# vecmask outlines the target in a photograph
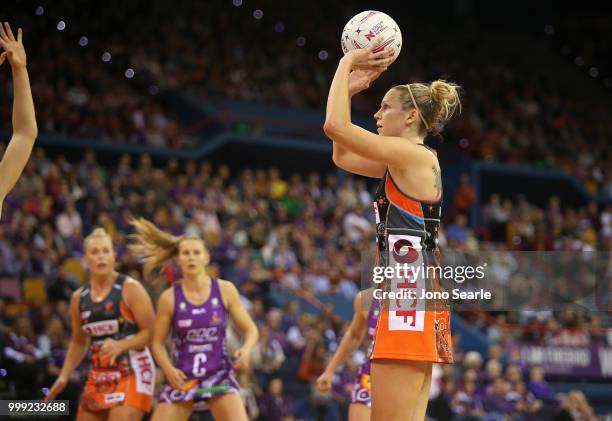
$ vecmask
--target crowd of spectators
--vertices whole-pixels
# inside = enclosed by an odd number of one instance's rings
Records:
[[[476,195],[468,176],[464,174],[454,192],[451,209],[444,215],[446,219],[445,234],[446,240],[451,248],[469,251],[476,251],[480,249],[479,242],[502,244],[505,250],[520,251],[591,251],[597,250],[608,251],[612,250],[612,205],[600,206],[596,202],[589,203],[586,207],[576,208],[569,207],[563,208],[560,199],[556,196],[550,196],[547,208],[539,207],[529,202],[523,194],[513,198],[503,198],[498,194],[492,194],[484,205],[477,206],[479,225],[473,228],[468,225],[468,219],[475,203]]]
[[[42,387],[50,385],[65,355],[70,322],[68,300],[84,274],[67,263],[81,260],[83,236],[99,225],[111,233],[118,255],[118,270],[142,280],[137,261],[125,251],[132,217],[141,216],[174,233],[188,232],[203,235],[212,255],[211,273],[233,281],[239,287],[245,305],[260,327],[261,339],[253,354],[253,372],[240,374],[243,396],[253,419],[278,420],[326,416],[336,420],[346,413],[352,379],[366,356],[365,349],[360,350],[337,377],[333,392],[320,395],[312,385],[347,328],[347,321],[335,314],[331,305],[321,305],[318,314],[304,312],[297,300],[285,301],[282,296],[320,297],[343,296],[349,303],[359,289],[362,260],[372,251],[374,236],[370,206],[373,188],[362,179],[314,173],[283,175],[276,169],[243,169],[235,174],[228,166],[170,160],[158,167],[144,154],[135,163],[130,155],[121,156],[111,168],[100,164],[94,152],[87,152],[80,161],[71,162],[61,155],[50,156],[37,147],[19,183],[5,201],[0,229],[0,279],[17,279],[21,287],[32,279],[40,279],[45,297],[38,305],[23,308],[11,299],[0,300],[1,327],[4,347],[0,374],[14,380],[21,396],[40,396]],[[466,251],[561,250],[609,250],[611,209],[564,210],[554,198],[546,211],[522,201],[493,203],[484,209],[483,230],[465,229],[465,213],[471,198],[469,180],[465,178],[453,201],[452,222],[445,224],[440,236],[441,249]],[[488,356],[487,367],[464,367],[460,337],[455,337],[455,348],[461,368],[438,368],[438,379],[432,393],[432,409],[448,406],[457,416],[494,412],[531,414],[543,409],[554,412],[561,401],[529,382],[543,382],[542,376],[523,366],[522,381],[514,369],[506,368],[506,375],[487,375],[490,361],[502,358]],[[526,311],[495,313],[500,322],[529,323],[537,316],[542,324],[556,324],[546,339],[532,336],[531,340],[584,345],[593,338],[585,332],[569,337],[566,328],[608,326],[591,314]],[[518,337],[501,325],[465,319],[483,330],[492,346],[500,348]],[[87,366],[76,372],[67,396],[75,400]],[[503,263],[496,270],[502,282],[520,285],[517,276],[503,276]],[[176,268],[169,267],[162,274],[169,282],[177,278]],[[550,240],[536,241],[538,228],[541,224]],[[527,220],[535,229],[518,233],[514,226],[523,227]],[[153,295],[159,291],[147,283]],[[231,336],[230,347],[237,339]],[[591,228],[592,236],[584,235]]]
[[[91,139],[182,148],[188,142],[189,127],[182,127],[168,105],[166,94],[181,89],[204,96],[219,95],[243,100],[302,107],[322,108],[340,51],[338,37],[343,23],[360,10],[345,6],[329,7],[328,3],[308,3],[308,14],[326,16],[326,20],[302,19],[292,5],[260,0],[261,19],[253,19],[253,6],[245,4],[235,8],[230,2],[220,2],[214,13],[209,13],[209,5],[197,2],[179,6],[160,0],[144,4],[114,1],[112,7],[96,8],[94,22],[87,17],[94,12],[80,4],[64,1],[49,4],[39,17],[29,5],[15,6],[15,20],[24,27],[30,58],[31,77],[41,132],[63,134]],[[398,11],[395,15],[404,32],[404,49],[401,57],[373,87],[354,101],[356,110],[367,115],[373,114],[386,89],[393,84],[447,77],[465,86],[464,115],[448,127],[445,137],[473,156],[483,160],[560,169],[577,177],[593,193],[612,195],[612,174],[609,170],[609,140],[612,135],[612,125],[607,117],[606,99],[588,98],[573,89],[575,81],[557,81],[544,66],[533,64],[536,56],[559,53],[531,48],[538,38],[529,31],[522,33],[514,27],[479,25],[477,12],[468,13],[454,20],[451,8],[439,17],[445,24],[432,25],[425,18],[428,12],[415,8],[413,20]],[[6,95],[0,98],[0,122],[10,122],[10,101]],[[55,25],[62,16],[67,22],[65,31],[56,31]],[[113,54],[110,63],[100,60],[103,50]],[[135,77],[127,80],[124,73],[128,67],[135,71]],[[138,25],[129,24],[134,17],[147,15]],[[78,46],[81,35],[89,37],[87,46]],[[320,60],[317,53],[324,50],[328,59]],[[298,37],[304,37],[302,46],[296,44]]]
[[[512,355],[506,361],[503,357],[503,348],[498,345],[490,345],[486,357],[475,351],[468,351],[458,365],[450,366],[439,366],[435,368],[428,413],[434,420],[473,421],[482,420],[486,421],[542,419],[559,420],[597,420],[593,410],[589,405],[582,391],[575,390],[564,396],[555,393],[544,377],[545,373],[541,366],[526,367]]]

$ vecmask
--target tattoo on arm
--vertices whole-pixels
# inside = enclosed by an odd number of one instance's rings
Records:
[[[436,196],[439,197],[441,193],[442,188],[441,173],[440,169],[439,169],[434,166],[432,168],[434,176],[434,186],[436,190]]]

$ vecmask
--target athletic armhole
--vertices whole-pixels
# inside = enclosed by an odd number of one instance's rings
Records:
[[[224,301],[224,295],[222,289],[222,282],[226,282],[231,283],[230,281],[226,281],[219,278],[212,278],[210,279],[215,279],[217,283],[219,294],[221,301],[226,312],[228,311],[228,307]],[[238,290],[239,299],[240,301],[240,294]],[[211,289],[211,294],[212,292],[212,287]]]
[[[119,274],[117,278],[116,284],[120,285],[121,287],[121,302],[131,311],[130,307],[127,302],[124,296],[125,286],[126,281],[130,278],[127,275],[123,274]]]

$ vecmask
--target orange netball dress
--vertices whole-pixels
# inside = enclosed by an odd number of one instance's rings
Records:
[[[80,404],[80,408],[87,411],[97,411],[120,405],[132,407],[148,412],[151,408],[153,402],[155,365],[148,347],[138,350],[131,350],[117,357],[114,364],[110,366],[110,361],[100,358],[99,351],[105,339],[109,338],[120,340],[138,332],[138,328],[132,314],[122,299],[122,290],[126,275],[119,275],[108,295],[101,302],[94,302],[91,298],[90,287],[87,283],[80,295],[79,307],[82,329],[91,337],[90,350],[92,363]]]
[[[388,291],[410,291],[408,298],[381,300],[382,306],[376,330],[371,359],[393,359],[447,363],[453,362],[450,328],[450,312],[447,303],[441,300],[421,299],[423,291],[440,291],[442,287],[435,276],[430,276],[433,272],[424,268],[438,266],[437,236],[440,224],[442,197],[430,202],[418,200],[402,192],[387,169],[380,183],[375,195],[374,208],[376,222],[379,265],[384,266],[410,268],[392,279],[385,279],[384,284],[375,287]]]

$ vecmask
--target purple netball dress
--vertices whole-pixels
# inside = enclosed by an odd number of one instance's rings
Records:
[[[371,367],[370,358],[374,336],[375,335],[378,316],[380,312],[379,302],[373,298],[368,315],[368,353],[366,361],[363,363],[358,372],[352,392],[351,403],[359,403],[371,407],[371,382],[370,377]]]
[[[228,354],[225,340],[227,312],[222,301],[218,279],[212,278],[210,296],[204,304],[197,306],[190,304],[185,297],[182,289],[181,282],[174,282],[174,313],[172,323],[172,332],[174,345],[173,362],[174,366],[184,372],[187,378],[183,389],[174,389],[169,384],[165,384],[158,402],[167,403],[190,401],[194,401],[194,410],[207,410],[207,401],[211,397],[227,393],[239,393],[238,384],[233,375],[233,368]]]

